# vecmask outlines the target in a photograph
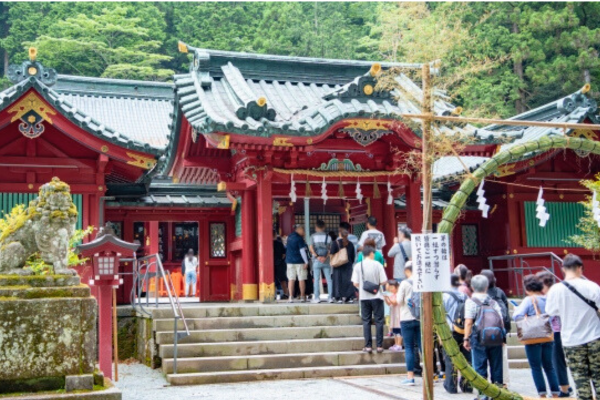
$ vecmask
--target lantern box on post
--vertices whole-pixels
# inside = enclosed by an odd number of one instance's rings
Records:
[[[110,230],[100,232],[93,241],[76,246],[81,255],[90,259],[92,264],[94,279],[89,281],[90,286],[95,285],[98,289],[97,293],[99,322],[99,344],[98,349],[100,369],[108,378],[112,378],[113,343],[111,339],[115,339],[115,354],[117,356],[116,335],[116,289],[122,282],[118,274],[118,266],[121,258],[133,258],[140,244],[125,242],[114,236]],[[115,381],[118,380],[117,359],[115,355]]]

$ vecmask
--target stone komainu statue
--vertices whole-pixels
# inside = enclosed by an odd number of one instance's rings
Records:
[[[28,207],[23,210],[22,215],[14,218],[8,229],[4,229],[0,234],[0,273],[23,273],[23,268],[28,258],[33,254],[38,252],[43,261],[54,266],[54,274],[74,274],[75,271],[68,269],[68,261],[69,241],[74,232],[78,213],[77,209],[72,200],[69,185],[54,177],[52,181],[41,186],[38,198],[30,202]]]

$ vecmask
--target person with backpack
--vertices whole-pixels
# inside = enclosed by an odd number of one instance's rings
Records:
[[[505,334],[501,308],[487,293],[489,282],[485,276],[477,275],[471,279],[471,283],[474,293],[465,303],[465,331],[463,345],[465,349],[471,351],[473,367],[477,373],[486,378],[488,377],[488,364],[490,371],[490,382],[499,386],[503,386],[503,354],[502,350]],[[480,394],[478,398],[487,400],[487,396]]]
[[[473,290],[470,283],[473,275],[471,270],[469,270],[464,264],[460,264],[452,271],[459,276],[460,284],[459,291],[465,294],[469,297],[471,297],[473,293]]]
[[[553,364],[552,356],[553,350],[553,342],[554,336],[550,326],[549,317],[545,315],[547,324],[547,332],[536,325],[535,329],[529,329],[527,335],[538,334],[533,338],[545,336],[545,337],[524,342],[526,355],[530,366],[535,386],[540,397],[547,397],[547,389],[546,382],[544,378],[544,372],[553,397],[558,397],[560,393],[557,376]],[[543,285],[535,275],[528,275],[523,278],[523,286],[527,295],[518,307],[514,310],[513,315],[514,320],[518,321],[529,317],[534,318],[545,314],[546,296],[542,295]],[[522,333],[525,329],[520,328]],[[551,336],[547,338],[549,332]]]
[[[328,300],[329,303],[334,303],[333,296],[332,271],[329,257],[330,253],[331,239],[328,233],[325,231],[326,225],[324,221],[319,218],[316,222],[316,231],[310,238],[310,244],[309,249],[313,259],[312,260],[313,273],[314,277],[313,290],[314,295],[311,303],[321,303],[320,295],[321,279],[321,272],[325,276],[327,284]]]
[[[505,331],[507,335],[511,330],[512,321],[510,316],[508,299],[504,291],[496,285],[496,279],[492,270],[488,269],[481,270],[481,275],[485,275],[489,282],[488,294],[492,299],[496,301],[501,308]],[[506,342],[506,336],[505,338],[503,348],[503,368],[504,386],[507,387],[509,383],[509,371],[508,348]]]
[[[471,353],[463,347],[465,322],[465,304],[468,297],[463,293],[458,290],[460,283],[458,275],[452,273],[451,278],[452,290],[443,294],[443,301],[446,312],[446,320],[452,332],[453,337],[467,361],[470,363],[471,359]],[[453,366],[451,357],[444,351],[445,369],[445,380],[443,385],[446,391],[451,394],[458,394],[458,372]],[[460,388],[463,393],[472,393],[473,389],[465,378],[460,379]]]
[[[405,359],[407,371],[407,378],[401,382],[401,385],[410,386],[415,386],[415,368],[417,353],[421,348],[420,316],[421,294],[413,291],[412,270],[412,262],[408,261],[405,265],[404,272],[407,278],[401,282],[399,290],[396,297],[397,301],[400,306],[401,331],[403,336],[405,348]]]
[[[584,278],[583,273],[584,266],[581,258],[573,254],[567,254],[563,260],[564,281],[551,287],[547,294],[546,311],[547,315],[560,317],[561,327],[561,338],[568,364],[573,376],[579,400],[593,400],[592,384],[596,393],[600,392],[600,318],[598,312],[600,301],[600,286],[593,282]]]
[[[410,241],[412,232],[409,228],[405,227],[398,228],[398,236],[394,238],[394,243],[388,252],[388,258],[394,258],[393,271],[393,278],[399,282],[405,279],[404,270],[405,263],[411,260],[412,255],[411,246],[411,241]]]

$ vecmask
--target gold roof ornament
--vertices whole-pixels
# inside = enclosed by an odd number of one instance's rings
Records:
[[[581,89],[581,93],[584,94],[588,93],[591,89],[591,87],[590,83],[586,83]]]
[[[382,68],[380,63],[374,63],[371,67],[370,71],[369,72],[372,77],[374,77],[381,72]]]
[[[181,53],[188,53],[188,48],[186,44],[180,41],[178,41],[178,51]]]
[[[29,57],[32,62],[36,60],[37,54],[37,48],[33,47],[30,47],[29,50]]]
[[[267,100],[266,97],[259,97],[256,102],[259,107],[262,107],[266,105],[267,104]]]

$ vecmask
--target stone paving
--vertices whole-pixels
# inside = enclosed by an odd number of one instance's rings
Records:
[[[319,400],[371,400],[377,399],[422,400],[421,380],[417,378],[417,385],[413,387],[404,387],[399,384],[401,376],[395,375],[386,376],[319,379],[285,380],[191,386],[169,386],[160,370],[153,370],[140,364],[119,364],[120,380],[116,384],[123,392],[123,400],[185,400],[189,399],[256,400],[302,399]],[[518,369],[510,371],[510,389],[526,396],[537,396],[529,369]],[[435,400],[471,400],[476,396],[467,394],[448,395],[439,382],[435,386]]]

